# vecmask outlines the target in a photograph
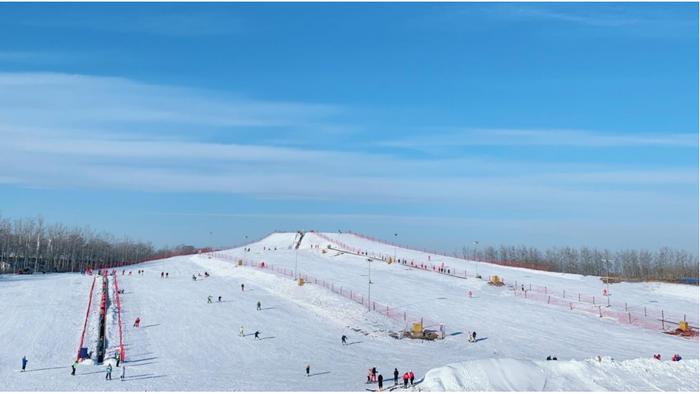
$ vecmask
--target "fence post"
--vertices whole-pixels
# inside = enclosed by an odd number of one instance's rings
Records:
[[[581,297],[579,292],[578,294],[578,299],[579,303],[581,301]]]
[[[530,284],[530,291],[532,291],[532,284]]]
[[[547,286],[545,286],[545,294],[547,294]]]
[[[550,301],[551,296],[548,296],[548,302],[547,302],[549,305]]]
[[[403,314],[404,322],[406,322],[407,318],[406,317],[406,313],[405,310]]]
[[[626,301],[625,303],[625,310],[627,313],[628,309],[628,305]],[[609,297],[608,298],[609,300]],[[608,303],[609,305],[609,302]]]
[[[389,316],[389,309],[388,304],[386,310],[387,308],[387,316]]]
[[[632,313],[628,312],[629,323],[631,324],[631,314]]]
[[[376,310],[376,304],[373,300],[372,306],[372,310]]]
[[[661,318],[662,326],[662,330],[665,330],[664,321],[665,317],[664,319],[664,313],[662,308],[661,313],[662,320]]]
[[[595,296],[593,296],[593,305],[595,305]]]
[[[599,306],[599,317],[601,318],[603,317],[602,312],[602,308],[603,307]]]
[[[570,301],[570,310],[573,310],[573,305]]]
[[[565,294],[565,290],[563,290],[563,298],[565,299],[566,298]]]
[[[645,305],[644,308],[644,316],[647,317],[647,310]]]

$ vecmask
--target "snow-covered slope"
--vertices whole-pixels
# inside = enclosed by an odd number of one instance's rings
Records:
[[[426,375],[419,388],[423,391],[617,391],[698,391],[698,360],[675,362],[650,359],[638,359],[617,361],[606,358],[599,361],[593,359],[576,361],[542,361],[503,359],[492,359],[471,361],[449,365],[431,370]]]
[[[648,390],[659,375],[658,388],[667,388],[661,368],[683,369],[674,375],[681,381],[698,374],[698,342],[514,296],[506,287],[492,287],[475,278],[461,279],[382,262],[313,247],[328,241],[312,233],[306,234],[299,250],[293,248],[296,233],[277,233],[250,245],[250,252],[240,247],[218,253],[216,259],[203,255],[177,257],[134,266],[132,275],[119,275],[126,354],[126,381],[118,381],[119,371],[115,369],[113,382],[105,382],[102,366],[80,365],[76,376],[69,375],[80,337],[91,278],[75,274],[0,277],[0,382],[5,390],[364,390],[367,368],[376,367],[388,380],[394,368],[414,371],[419,380],[430,370],[453,363],[471,362],[518,366],[528,371],[550,354],[558,357],[562,369],[546,370],[550,390],[589,390],[598,387],[629,389]],[[655,300],[669,310],[693,312],[698,310],[697,288],[692,296],[680,285],[619,284],[610,286],[615,295],[636,303]],[[598,355],[648,367],[646,382],[611,368],[610,385],[580,386],[565,365],[587,365]],[[601,284],[598,279],[480,265],[479,270],[524,278],[543,285],[569,287],[581,284],[599,292]],[[416,316],[446,325],[446,339],[434,342],[391,338],[388,332],[401,330],[414,321]],[[366,298],[368,285],[367,269],[371,268],[371,300],[391,306],[393,311],[410,311],[408,322],[383,314],[337,294],[338,286]],[[392,255],[395,248],[359,239],[348,234],[342,242]],[[290,273],[296,268],[299,274],[312,276],[337,291],[312,283],[300,286],[278,271]],[[676,352],[685,358],[679,363],[646,363],[655,352],[667,359]],[[592,366],[575,370],[581,381],[604,373]],[[424,258],[423,253],[400,249],[396,251],[400,258]],[[478,383],[485,390],[498,387],[493,374]],[[234,265],[239,258],[254,264],[266,263],[265,269]],[[539,390],[535,376],[529,386],[512,383],[512,388]],[[30,360],[27,373],[18,372],[23,354]],[[477,331],[479,342],[467,343],[465,332]],[[417,387],[438,390],[440,386],[428,379]],[[191,275],[207,271],[211,276],[193,281]],[[305,377],[304,366],[311,364],[311,377]],[[141,318],[141,328],[131,327],[137,316]],[[347,347],[339,342],[343,334],[349,336]],[[453,389],[444,376],[442,389]],[[678,390],[698,388],[690,382]],[[169,272],[169,279],[160,279],[160,272]],[[252,338],[255,331],[260,331],[260,341]],[[136,275],[136,269],[145,269],[145,275]],[[261,301],[262,311],[256,311],[256,302]],[[247,336],[238,336],[242,325]],[[215,302],[207,304],[209,294]]]

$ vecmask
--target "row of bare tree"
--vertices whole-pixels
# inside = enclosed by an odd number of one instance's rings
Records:
[[[653,280],[678,281],[684,278],[698,278],[699,268],[697,256],[687,251],[663,247],[655,251],[643,250],[622,250],[616,251],[604,250],[586,247],[576,248],[567,247],[559,248],[552,248],[542,251],[536,248],[521,246],[502,246],[496,248],[491,246],[482,248],[474,247],[464,247],[458,255],[464,258],[472,259],[477,258],[483,261],[493,261],[516,266],[524,266],[551,271],[589,275],[604,276],[610,275],[630,280]]]
[[[132,240],[127,238],[118,239],[110,234],[95,231],[88,227],[70,227],[60,224],[46,224],[42,218],[25,218],[12,220],[0,216],[0,273],[23,272],[78,272],[87,268],[110,266],[119,263],[134,263],[158,257],[195,253],[194,246],[182,245],[172,248],[155,249],[151,244]]]

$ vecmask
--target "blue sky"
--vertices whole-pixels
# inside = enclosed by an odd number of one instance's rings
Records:
[[[279,229],[355,230],[414,245],[451,251],[477,239],[483,244],[523,244],[532,246],[583,245],[615,249],[671,247],[698,250],[698,8],[696,4],[523,4],[5,4],[0,4],[0,214],[7,217],[42,215],[47,221],[83,225],[164,245],[183,243],[229,245]]]

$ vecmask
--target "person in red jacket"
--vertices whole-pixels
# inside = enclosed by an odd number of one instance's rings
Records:
[[[408,386],[409,376],[408,372],[404,372],[404,374],[402,376],[404,384],[404,388],[407,388]]]
[[[411,371],[409,371],[409,378],[411,386],[415,385],[414,384],[414,373]]]
[[[140,317],[137,317],[134,323],[134,327],[139,327],[140,325]]]

